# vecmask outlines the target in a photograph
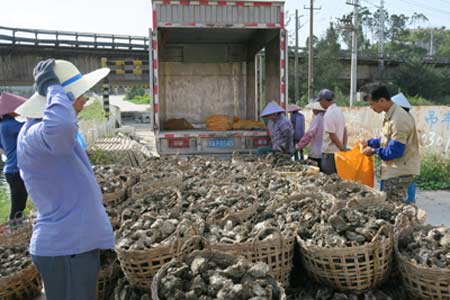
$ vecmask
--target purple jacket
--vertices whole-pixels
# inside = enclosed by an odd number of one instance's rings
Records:
[[[272,143],[272,149],[275,151],[280,151],[286,153],[294,153],[293,134],[293,129],[291,123],[287,117],[283,115],[279,115],[275,122],[269,120],[268,124],[267,124],[271,139]]]

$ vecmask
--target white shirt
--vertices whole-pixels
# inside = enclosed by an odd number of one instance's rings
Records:
[[[333,103],[326,111],[324,118],[324,129],[322,149],[322,153],[335,153],[341,151],[333,142],[330,137],[329,133],[335,133],[342,143],[344,139],[345,123],[344,115],[341,110],[337,105]]]

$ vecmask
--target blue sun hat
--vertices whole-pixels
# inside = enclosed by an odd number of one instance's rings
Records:
[[[398,105],[404,108],[405,108],[409,109],[413,107],[411,105],[403,93],[399,93],[391,98],[392,101]]]
[[[263,117],[265,117],[276,113],[285,112],[285,110],[276,103],[275,102],[271,102],[267,104],[267,105],[262,112],[260,116]]]

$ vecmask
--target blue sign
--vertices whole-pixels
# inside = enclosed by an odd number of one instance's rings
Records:
[[[224,138],[219,138],[215,139],[209,139],[208,142],[208,147],[213,148],[230,148],[234,147],[234,142],[232,139]]]

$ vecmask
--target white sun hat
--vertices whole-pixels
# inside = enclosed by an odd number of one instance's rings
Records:
[[[322,111],[326,111],[326,109],[321,106],[319,101],[318,103],[316,100],[316,102],[312,102],[305,106],[305,108],[315,110]]]
[[[64,89],[65,93],[71,92],[75,98],[75,99],[84,94],[101,80],[109,74],[110,70],[109,68],[102,68],[83,75],[71,62],[63,60],[55,60],[54,71]],[[23,117],[30,118],[43,118],[45,108],[47,104],[47,100],[45,96],[41,96],[36,92],[33,96],[15,110],[16,113]]]
[[[411,105],[403,93],[399,93],[391,98],[392,101],[398,105],[404,108],[405,108],[409,109],[413,107]]]

